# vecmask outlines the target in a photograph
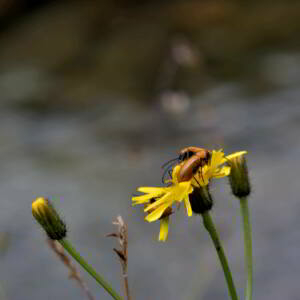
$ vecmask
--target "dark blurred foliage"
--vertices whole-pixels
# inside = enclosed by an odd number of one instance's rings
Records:
[[[18,19],[29,14],[36,9],[40,8],[44,5],[52,1],[50,0],[1,0],[0,3],[0,31],[4,30],[9,26],[18,21]]]
[[[0,68],[6,75],[12,72],[14,76],[22,76],[39,88],[29,93],[24,92],[17,100],[8,92],[3,95],[4,100],[13,98],[13,105],[43,111],[62,109],[70,110],[88,107],[106,97],[123,98],[152,101],[157,99],[163,91],[184,91],[190,95],[201,92],[220,81],[239,80],[251,86],[252,90],[268,90],[272,85],[261,77],[258,71],[260,60],[266,53],[299,48],[300,16],[300,1],[225,1],[219,0],[191,1],[107,1],[40,1],[2,0],[0,7],[1,20],[0,49]],[[4,82],[8,89],[16,82]]]

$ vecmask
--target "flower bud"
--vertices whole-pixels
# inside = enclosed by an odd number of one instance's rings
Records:
[[[209,187],[207,184],[206,186],[194,187],[193,191],[190,195],[189,193],[189,198],[191,206],[193,212],[197,214],[201,214],[207,211],[211,210],[211,209],[213,205],[213,200],[211,195],[209,191]]]
[[[231,173],[230,171],[229,179],[232,191],[235,196],[239,198],[245,197],[249,195],[251,191],[250,181],[249,180],[248,171],[247,167],[246,160],[243,155],[230,159]]]
[[[32,213],[34,217],[37,221],[43,228],[46,232],[49,238],[53,240],[60,240],[66,237],[66,226],[52,205],[49,200],[42,197],[38,197],[32,204]]]

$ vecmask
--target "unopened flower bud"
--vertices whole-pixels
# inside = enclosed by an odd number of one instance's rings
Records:
[[[43,228],[46,232],[49,238],[53,240],[60,240],[66,237],[66,232],[67,232],[65,223],[63,222],[58,214],[52,205],[49,200],[42,197],[38,197],[32,204],[32,213],[34,217],[37,221]]]
[[[206,186],[194,187],[193,191],[190,195],[189,193],[189,198],[191,206],[193,212],[197,214],[203,214],[203,213],[208,211],[212,209],[213,204],[213,200],[211,195],[209,191],[209,187],[207,184]]]
[[[239,198],[245,197],[249,195],[251,191],[250,181],[249,180],[248,171],[247,167],[246,160],[243,155],[231,159],[230,161],[231,171],[229,177],[229,179],[232,191],[235,196]]]

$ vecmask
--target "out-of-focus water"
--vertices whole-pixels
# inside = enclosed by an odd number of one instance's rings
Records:
[[[222,84],[189,101],[184,111],[176,114],[165,110],[162,106],[141,105],[116,100],[107,102],[105,115],[101,114],[101,106],[91,112],[79,114],[41,116],[4,108],[0,115],[1,165],[0,185],[1,195],[0,226],[5,248],[1,253],[0,299],[52,299],[65,297],[69,299],[83,299],[83,295],[74,282],[67,279],[67,271],[47,247],[44,234],[35,223],[31,215],[31,200],[41,195],[50,197],[65,219],[69,228],[69,237],[81,253],[120,291],[120,266],[112,250],[116,241],[103,237],[114,230],[111,222],[120,213],[129,225],[129,279],[134,299],[223,299],[228,296],[222,272],[207,234],[203,228],[200,217],[187,218],[182,209],[172,217],[168,243],[157,243],[158,224],[144,223],[142,209],[138,207],[132,208],[130,198],[136,187],[143,185],[160,185],[162,164],[184,146],[195,145],[210,148],[224,148],[227,153],[246,149],[253,189],[250,201],[253,226],[254,266],[254,299],[298,299],[298,276],[300,272],[299,255],[300,240],[298,234],[300,205],[299,200],[300,186],[298,182],[300,145],[299,138],[300,112],[300,89],[293,84],[261,96],[248,96],[238,84]],[[243,247],[238,202],[232,198],[227,181],[213,185],[213,193],[215,200],[213,215],[221,234],[241,296],[244,283]],[[107,294],[82,272],[96,298],[109,299]]]

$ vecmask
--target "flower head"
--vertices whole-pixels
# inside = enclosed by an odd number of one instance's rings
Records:
[[[212,178],[221,178],[230,174],[230,166],[224,165],[227,162],[228,158],[224,156],[224,152],[221,150],[217,151],[213,150],[212,153],[211,158],[208,163],[200,167],[196,170],[193,170],[193,175],[191,179],[187,181],[181,181],[180,171],[182,167],[186,162],[185,160],[173,168],[171,179],[167,182],[171,185],[164,187],[141,187],[136,190],[145,194],[132,197],[133,205],[141,204],[145,204],[144,211],[149,214],[144,219],[149,222],[160,220],[161,224],[160,231],[159,240],[166,240],[168,233],[168,226],[170,213],[166,214],[166,212],[172,210],[172,205],[175,203],[179,203],[184,202],[186,210],[188,216],[192,216],[191,196],[194,203],[196,197],[192,196],[193,191],[196,189],[207,186]],[[242,151],[231,155],[232,156],[236,157],[244,153]]]
[[[53,240],[60,240],[66,237],[66,226],[52,205],[49,200],[42,197],[38,197],[32,204],[32,213],[34,217],[43,228],[46,232],[49,238]]]
[[[179,183],[177,179],[177,175],[180,170],[180,166],[178,164],[173,170],[172,174],[171,185],[167,187],[142,187],[138,188],[139,192],[145,193],[144,195],[132,197],[133,205],[142,204],[146,204],[144,211],[149,214],[145,217],[145,221],[152,222],[160,219],[161,224],[160,229],[159,240],[166,241],[168,233],[169,217],[172,212],[172,206],[174,202],[180,202],[184,201],[187,211],[188,215],[192,215],[192,212],[188,196],[193,190],[191,183],[191,181]]]
[[[189,196],[189,198],[191,206],[193,213],[198,214],[202,214],[212,209],[213,203],[213,199],[210,193],[209,186],[207,185],[205,186],[195,187],[193,191]]]
[[[231,172],[229,178],[230,183],[232,191],[235,196],[239,198],[246,197],[250,194],[251,190],[250,180],[249,179],[248,170],[245,157],[243,156],[239,156],[235,157],[230,157]]]

